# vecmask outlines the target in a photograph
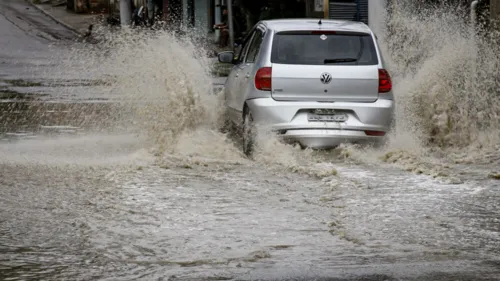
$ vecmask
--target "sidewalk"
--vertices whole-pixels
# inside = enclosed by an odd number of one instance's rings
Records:
[[[78,14],[71,11],[67,10],[65,5],[61,6],[53,7],[51,3],[41,4],[34,4],[32,0],[26,0],[29,2],[39,10],[43,13],[50,17],[57,22],[81,36],[87,32],[90,24],[94,24],[107,15],[93,14]]]

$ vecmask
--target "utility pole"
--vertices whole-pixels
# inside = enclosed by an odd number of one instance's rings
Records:
[[[472,29],[474,32],[477,24],[477,7],[479,3],[479,0],[473,0],[471,4],[471,9],[470,16]]]
[[[215,24],[217,25],[221,23],[221,1],[223,0],[215,0]],[[219,29],[215,29],[215,36],[216,42],[220,42],[220,31]]]
[[[122,26],[127,26],[131,24],[132,13],[131,8],[131,1],[133,0],[120,0],[120,21]]]
[[[231,50],[234,50],[234,35],[233,16],[233,5],[232,0],[227,0],[228,17],[229,31],[229,36],[231,48]]]

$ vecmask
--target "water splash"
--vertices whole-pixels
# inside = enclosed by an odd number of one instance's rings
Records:
[[[499,154],[500,128],[499,70],[500,54],[498,49],[500,36],[498,32],[487,32],[478,28],[480,32],[474,33],[468,20],[469,11],[463,7],[446,4],[427,6],[418,1],[401,0],[393,2],[388,13],[384,14],[386,26],[377,25],[377,32],[382,52],[393,79],[396,102],[396,129],[390,136],[388,145],[382,149],[362,148],[350,146],[345,147],[351,159],[365,163],[388,162],[401,166],[405,170],[434,176],[448,174],[449,164],[466,162],[471,163],[478,162],[486,156],[490,159],[495,159],[492,154]]]
[[[398,131],[404,134],[410,133],[423,146],[464,147],[481,143],[481,145],[491,145],[496,143],[500,134],[499,110],[500,104],[498,89],[500,85],[498,65],[500,61],[500,52],[498,52],[498,34],[492,33],[486,38],[475,36],[471,32],[470,23],[463,19],[468,12],[446,4],[436,5],[431,9],[421,8],[417,10],[407,1],[397,1],[388,20],[388,27],[384,42],[386,55],[394,75],[398,111],[397,115]]]
[[[482,32],[474,33],[468,20],[469,12],[466,8],[445,3],[427,6],[417,1],[399,0],[391,6],[389,12],[380,14],[374,26],[386,62],[392,74],[396,99],[396,129],[390,136],[388,145],[381,149],[344,145],[330,152],[324,152],[298,156],[298,153],[291,148],[278,147],[275,141],[265,144],[260,162],[266,159],[293,164],[315,161],[319,158],[331,160],[345,160],[368,163],[387,162],[401,164],[405,170],[432,175],[443,174],[446,166],[444,162],[453,163],[463,162],[465,154],[468,162],[478,160],[485,155],[498,154],[498,143],[500,143],[500,78],[500,49],[500,34],[496,32]]]
[[[396,100],[396,129],[390,136],[388,145],[381,149],[344,145],[330,152],[314,153],[310,155],[299,154],[298,150],[289,147],[285,148],[275,141],[268,142],[262,149],[260,161],[275,161],[292,165],[298,163],[315,162],[319,157],[328,161],[346,159],[357,162],[372,163],[388,162],[400,165],[406,170],[436,176],[447,174],[449,164],[466,162],[471,163],[479,161],[486,156],[490,159],[495,159],[492,154],[499,154],[500,132],[500,67],[500,43],[500,36],[498,32],[472,29],[468,18],[469,12],[466,8],[449,4],[439,4],[429,7],[415,1],[395,1],[389,12],[380,16],[385,18],[386,26],[380,24],[381,20],[376,21],[376,30],[384,57],[393,77]]]
[[[147,141],[143,143],[157,156],[166,157],[165,161],[212,161],[216,159],[226,161],[249,162],[242,153],[237,135],[229,136],[220,132],[224,120],[223,93],[214,94],[211,71],[213,60],[208,57],[208,48],[194,43],[196,36],[182,36],[166,30],[148,31],[142,30],[138,32],[124,29],[116,31],[100,30],[98,34],[101,44],[87,48],[75,48],[71,54],[71,59],[65,60],[64,73],[85,72],[88,79],[105,79],[105,92],[107,96],[112,96],[117,108],[114,118],[118,115],[121,122],[126,121],[135,133],[146,136]],[[259,137],[259,146],[255,159],[258,164],[296,169],[311,162],[309,154],[297,148],[285,145],[268,133],[261,133]]]
[[[382,51],[393,77],[397,104],[397,128],[386,148],[378,150],[347,145],[327,153],[314,152],[283,144],[269,134],[260,134],[255,160],[259,163],[288,167],[309,166],[321,159],[328,161],[351,159],[358,161],[369,161],[383,157],[387,152],[401,151],[416,158],[427,156],[437,147],[441,149],[453,149],[493,147],[500,138],[498,86],[499,82],[498,67],[500,56],[496,48],[491,48],[500,36],[492,35],[487,39],[471,36],[469,25],[463,18],[464,11],[453,9],[445,5],[427,9],[410,5],[404,1],[398,1],[388,15],[386,27],[378,23],[377,32]],[[223,118],[222,95],[213,95],[212,90],[211,63],[206,46],[195,44],[197,34],[179,36],[173,32],[164,30],[144,31],[122,29],[111,33],[107,30],[96,31],[100,44],[74,49],[64,62],[59,74],[78,73],[88,79],[103,80],[102,92],[116,101],[117,105],[114,118],[120,119],[139,134],[147,136],[147,144],[153,146],[159,155],[168,154],[238,160],[244,159],[238,144],[231,143],[219,130]]]
[[[119,114],[122,120],[127,120],[137,133],[147,135],[151,144],[156,145],[159,150],[170,153],[174,152],[180,138],[184,133],[200,129],[207,130],[216,130],[220,117],[220,96],[213,94],[210,73],[210,60],[205,51],[188,39],[183,39],[170,31],[162,30],[150,31],[144,30],[123,29],[116,31],[98,30],[97,36],[102,43],[83,49],[74,49],[71,55],[72,59],[66,61],[65,72],[71,71],[75,72],[84,70],[92,79],[106,79],[107,85],[105,86],[107,95],[115,97],[114,101],[119,107]]]

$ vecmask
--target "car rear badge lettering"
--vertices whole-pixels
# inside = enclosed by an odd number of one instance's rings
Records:
[[[320,79],[320,81],[324,84],[329,84],[331,82],[332,78],[331,74],[324,72],[326,73],[321,74]]]

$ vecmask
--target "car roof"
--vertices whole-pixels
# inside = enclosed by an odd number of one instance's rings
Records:
[[[302,30],[327,30],[344,31],[359,32],[368,33],[372,33],[372,32],[368,25],[362,22],[342,20],[321,19],[321,26],[319,23],[320,19],[316,18],[308,18],[304,19],[282,19],[264,20],[260,22],[268,28],[277,32],[283,31]]]

